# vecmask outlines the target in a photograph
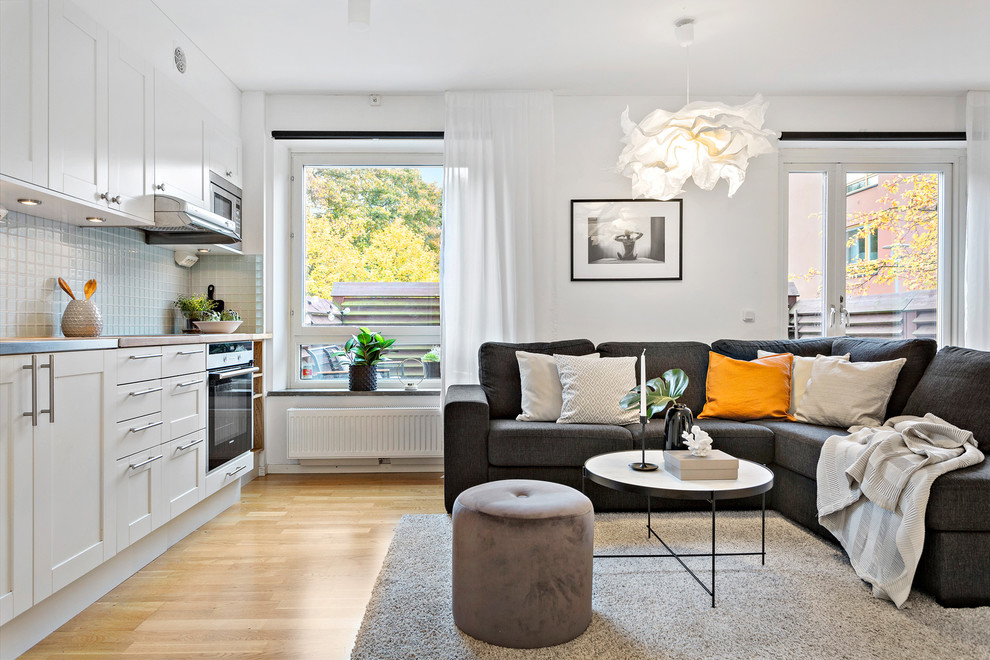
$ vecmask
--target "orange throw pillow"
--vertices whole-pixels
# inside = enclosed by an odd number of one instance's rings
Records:
[[[706,403],[698,418],[719,418],[741,421],[768,418],[794,419],[788,412],[790,405],[792,354],[779,354],[748,361],[736,360],[710,351],[706,388]]]

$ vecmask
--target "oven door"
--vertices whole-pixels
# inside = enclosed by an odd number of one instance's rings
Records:
[[[259,367],[249,367],[209,373],[208,418],[208,472],[239,456],[253,447],[253,374],[259,371]]]

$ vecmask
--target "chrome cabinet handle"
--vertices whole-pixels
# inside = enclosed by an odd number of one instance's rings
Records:
[[[177,355],[196,355],[201,354],[204,352],[201,348],[200,350],[182,351],[178,352]]]
[[[153,186],[155,189],[163,192],[165,189],[165,185],[164,183]]]
[[[99,195],[99,199],[109,202],[111,201],[110,194],[109,192],[104,192],[106,193],[102,193]]]
[[[197,440],[185,445],[179,446],[176,449],[176,451],[183,451],[203,442],[203,439],[199,439]]]
[[[142,391],[138,391],[129,393],[129,396],[134,397],[141,396],[156,392],[162,391],[163,387],[157,387],[155,388],[150,388]]]
[[[130,356],[130,360],[148,359],[153,358],[160,358],[164,356],[160,353],[158,354],[134,355]]]
[[[39,410],[37,414],[48,414],[49,418],[49,423],[54,423],[54,403],[55,399],[54,366],[54,355],[50,353],[47,365],[40,365],[39,368],[45,368],[49,370],[49,409]]]
[[[247,466],[243,465],[236,469],[232,472],[227,472],[226,475],[228,477],[234,476],[241,471],[247,468]]]
[[[37,378],[38,360],[37,355],[31,355],[31,364],[27,365],[23,365],[22,369],[31,371],[31,411],[23,413],[23,416],[31,417],[32,421],[32,426],[38,426],[38,411]]]
[[[121,201],[121,195],[117,195],[108,200],[112,203],[120,205]]]
[[[164,421],[157,421],[145,425],[140,427],[133,427],[129,429],[129,432],[134,433],[140,432],[162,425]]]
[[[252,374],[260,371],[260,367],[251,367],[249,368],[232,371],[211,374],[211,376],[215,376],[218,380],[223,380],[248,374]]]
[[[162,458],[163,458],[163,455],[160,455],[153,457],[139,463],[129,465],[129,469],[135,470],[146,465]]]
[[[232,176],[232,171],[230,170],[226,170],[225,172],[225,176],[229,178],[230,177]]]
[[[175,387],[186,387],[197,384],[200,384],[204,382],[204,379],[199,379],[197,380],[189,381],[182,383],[177,383]]]

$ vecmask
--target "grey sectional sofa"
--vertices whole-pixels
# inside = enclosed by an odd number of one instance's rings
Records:
[[[799,340],[719,340],[710,345],[698,342],[606,342],[596,346],[587,340],[521,344],[485,343],[479,350],[480,385],[450,386],[444,403],[445,501],[448,512],[460,491],[477,484],[497,479],[526,478],[551,481],[582,488],[581,469],[586,459],[604,452],[639,449],[639,424],[630,427],[514,421],[521,408],[520,377],[514,351],[576,355],[599,352],[602,357],[639,356],[646,349],[649,380],[676,366],[690,375],[690,386],[680,400],[696,413],[703,409],[709,350],[738,359],[754,359],[758,349],[808,356],[850,353],[852,362],[907,358],[886,410],[887,416],[930,412],[973,432],[984,453],[990,454],[990,353],[955,347],[938,350],[933,340],[877,340],[846,338],[818,338]],[[941,476],[933,485],[926,517],[926,544],[914,584],[947,606],[990,605],[990,460]],[[819,453],[827,436],[846,433],[845,429],[778,420],[738,421],[711,419],[697,421],[713,438],[715,448],[771,467],[776,481],[768,504],[788,518],[831,540],[831,535],[817,523],[815,472]],[[598,511],[642,510],[646,507],[642,497],[614,491],[589,482],[585,486]],[[663,423],[655,420],[647,426],[647,448],[662,448]],[[653,500],[655,510],[707,506],[698,502]],[[726,501],[725,507],[759,507],[759,499]]]

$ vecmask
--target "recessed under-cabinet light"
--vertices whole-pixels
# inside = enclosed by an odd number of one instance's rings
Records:
[[[199,247],[198,252],[203,253],[209,253],[210,251],[210,249],[204,248],[200,248]]]
[[[21,204],[31,206],[36,206],[42,204],[41,200],[26,198],[20,198],[16,201]]]
[[[106,222],[105,218],[99,217],[86,217],[86,220],[92,223],[102,223]]]

